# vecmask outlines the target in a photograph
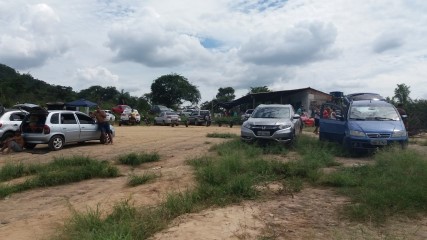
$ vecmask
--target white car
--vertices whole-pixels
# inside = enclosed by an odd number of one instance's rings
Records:
[[[161,112],[158,116],[154,118],[154,125],[171,125],[173,122],[175,125],[179,125],[179,122],[182,120],[176,112]]]
[[[126,110],[120,115],[120,119],[119,126],[120,126],[123,124],[129,125],[140,124],[141,118],[141,116],[138,111],[139,110],[133,109],[130,111]]]
[[[106,120],[110,122],[114,122],[115,120],[115,115],[113,114],[111,110],[104,110],[107,116],[106,115]]]

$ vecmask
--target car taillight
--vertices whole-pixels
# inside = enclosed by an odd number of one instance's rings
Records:
[[[43,133],[45,134],[49,134],[50,133],[50,129],[49,126],[45,125],[44,125],[43,129]]]
[[[2,127],[2,123],[0,123],[0,129]]]

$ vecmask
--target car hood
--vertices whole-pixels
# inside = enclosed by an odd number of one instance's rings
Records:
[[[255,125],[277,125],[290,124],[291,122],[291,121],[286,119],[268,118],[250,118],[247,120],[250,124]]]
[[[350,121],[349,124],[349,128],[350,130],[354,130],[366,132],[388,132],[399,131],[404,130],[403,124],[399,121]]]

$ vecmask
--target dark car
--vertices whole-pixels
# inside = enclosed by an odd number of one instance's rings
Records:
[[[205,124],[210,121],[211,117],[210,111],[208,110],[196,110],[192,112],[188,118],[187,117],[188,124],[199,125]]]
[[[158,114],[162,112],[167,112],[174,111],[165,106],[161,105],[153,105],[151,109],[150,108],[150,113],[154,114]]]

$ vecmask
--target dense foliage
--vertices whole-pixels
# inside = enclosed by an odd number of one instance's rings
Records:
[[[151,99],[152,103],[156,104],[160,104],[170,108],[176,107],[184,101],[192,102],[190,103],[195,104],[200,101],[201,97],[200,93],[196,86],[192,85],[186,78],[177,74],[167,74],[169,75],[164,75],[154,80],[151,86]]]

